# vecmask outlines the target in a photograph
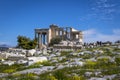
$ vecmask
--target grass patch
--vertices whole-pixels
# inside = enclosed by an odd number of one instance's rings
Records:
[[[61,56],[65,56],[70,54],[72,51],[61,51]]]
[[[0,72],[7,73],[11,73],[17,71],[23,66],[25,65],[19,64],[15,64],[10,66],[8,65],[1,64],[0,67]]]

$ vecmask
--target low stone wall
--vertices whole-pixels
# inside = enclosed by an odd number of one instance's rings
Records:
[[[11,56],[7,58],[8,60],[15,61],[22,60],[26,60],[26,57],[22,56]]]
[[[73,51],[78,50],[82,48],[82,46],[53,46],[54,51],[55,50],[64,51]]]

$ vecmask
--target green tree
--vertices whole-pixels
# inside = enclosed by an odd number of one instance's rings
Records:
[[[52,38],[49,45],[52,46],[55,44],[59,44],[61,42],[61,38],[57,37],[53,38]]]
[[[31,39],[25,36],[20,36],[20,34],[17,38],[17,43],[18,41],[17,47],[25,49],[29,49],[27,50],[32,49],[34,49],[35,48],[37,44],[37,40],[35,39],[31,40]]]
[[[29,49],[34,49],[35,48],[37,44],[37,40],[36,39],[32,39],[34,40],[29,41],[28,45]]]

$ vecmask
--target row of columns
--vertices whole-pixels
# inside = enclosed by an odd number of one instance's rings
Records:
[[[71,39],[72,38],[71,33],[72,32],[71,28],[68,27],[68,29],[67,27],[65,31],[63,28],[56,29],[55,31],[56,31],[55,35],[57,36],[61,36],[62,37],[62,41],[65,34],[65,38]]]
[[[64,39],[68,39],[72,40],[76,38],[76,35],[79,35],[77,36],[79,37],[77,38],[82,39],[82,32],[73,33],[76,34],[74,35],[73,36],[72,28],[71,27],[67,27],[65,28],[61,28],[51,29],[50,33],[49,30],[42,30],[36,29],[35,32],[35,38],[36,38],[38,42],[37,41],[38,45],[37,47],[40,49],[42,49],[43,45],[48,45],[48,43],[49,43],[51,38],[58,36],[62,38],[63,41],[64,37],[66,38]]]
[[[55,29],[55,36],[59,36],[60,37],[61,36],[63,40],[64,33],[64,30],[60,29]]]
[[[42,49],[43,45],[47,45],[48,43],[48,32],[37,32],[39,33],[35,32],[35,37],[37,40],[37,42],[38,46],[36,46],[40,49]]]

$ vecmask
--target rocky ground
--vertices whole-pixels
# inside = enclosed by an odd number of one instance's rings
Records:
[[[40,54],[39,56],[43,56],[47,57],[48,61],[46,62],[40,63],[36,63],[32,65],[28,66],[22,65],[17,65],[15,64],[10,66],[2,65],[1,63],[0,68],[0,80],[38,80],[120,80],[120,49],[119,45],[111,45],[109,46],[103,46],[92,48],[81,49],[76,51],[60,51],[62,52],[56,51],[52,51],[54,52],[48,51],[44,52],[44,54]]]

